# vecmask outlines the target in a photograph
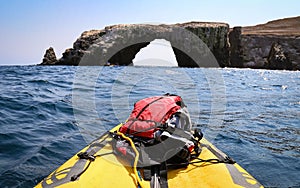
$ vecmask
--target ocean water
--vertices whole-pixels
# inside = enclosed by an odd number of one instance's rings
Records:
[[[234,159],[266,187],[300,187],[300,72],[241,69],[164,68],[152,67],[71,67],[59,66],[55,67],[23,66],[1,66],[0,72],[0,187],[32,187],[81,149],[89,142],[127,118],[135,101],[145,97],[167,93],[174,93],[182,96],[189,109],[194,126],[202,129],[204,136],[219,148]]]

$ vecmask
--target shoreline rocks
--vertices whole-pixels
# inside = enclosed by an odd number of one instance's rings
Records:
[[[276,68],[288,70],[293,70],[293,66],[287,54],[287,52],[285,52],[283,48],[280,44],[276,42],[277,43],[273,43],[271,48],[270,51],[269,55],[267,59],[267,62],[266,67],[269,69],[278,69]]]
[[[54,65],[58,62],[57,61],[56,55],[53,48],[51,46],[50,48],[46,50],[44,57],[41,64],[39,65]]]
[[[249,68],[277,69],[282,70],[282,69],[291,70],[300,70],[300,17],[294,17],[271,21],[265,24],[261,24],[256,26],[244,27],[234,27],[229,33],[230,53],[231,51],[230,60],[230,64],[232,67]],[[276,60],[270,57],[274,52],[274,47],[278,49],[278,45],[280,45],[280,51],[288,58],[280,63],[278,59]]]
[[[40,65],[79,65],[83,57],[96,55],[95,62],[99,63],[95,65],[106,65],[107,62],[114,65],[131,65],[133,59],[140,49],[146,46],[153,40],[157,38],[163,38],[170,41],[178,63],[180,67],[198,67],[199,63],[194,62],[195,57],[189,57],[184,51],[199,47],[198,54],[202,46],[186,40],[183,32],[176,30],[176,28],[182,28],[189,31],[201,39],[213,54],[219,65],[206,65],[213,67],[223,67],[254,68],[296,70],[300,70],[300,17],[294,17],[277,20],[255,26],[245,27],[235,27],[230,29],[228,24],[224,23],[204,22],[192,22],[177,24],[155,26],[151,25],[137,24],[124,24],[109,26],[101,30],[92,30],[83,32],[79,38],[74,43],[72,48],[66,49],[61,59],[57,60],[53,48],[49,48],[46,52],[43,61]],[[177,32],[175,37],[173,36],[175,31]],[[99,49],[93,50],[94,46]]]

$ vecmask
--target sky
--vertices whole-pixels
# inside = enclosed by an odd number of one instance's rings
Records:
[[[246,26],[264,23],[271,20],[300,15],[300,0],[288,0],[284,1],[274,0],[229,0],[225,1],[217,0],[146,0],[125,0],[121,1],[111,0],[23,0],[0,0],[0,22],[1,26],[0,33],[0,65],[24,65],[41,63],[45,50],[51,46],[53,47],[59,59],[66,48],[70,48],[83,31],[94,29],[102,29],[107,25],[134,23],[164,23],[168,24],[195,21],[202,21],[225,22],[231,26]]]
[[[150,44],[144,48],[143,48],[137,53],[135,57],[132,61],[134,66],[173,66],[177,67],[178,65],[177,61],[170,42],[164,39],[156,39],[149,43]]]

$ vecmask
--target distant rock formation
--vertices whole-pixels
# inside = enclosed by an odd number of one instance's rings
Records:
[[[55,65],[57,63],[57,59],[53,48],[51,46],[50,48],[46,50],[43,60],[41,64],[42,65]]]
[[[227,38],[228,38],[229,25],[224,23],[191,22],[190,22],[188,23],[170,25],[160,25],[128,24],[124,24],[109,26],[102,30],[96,30],[86,31],[74,42],[73,47],[65,50],[61,59],[56,62],[49,62],[48,65],[78,65],[83,57],[95,58],[92,62],[98,62],[98,65],[105,65],[108,61],[110,64],[123,65],[128,65],[132,64],[132,61],[141,48],[146,47],[152,41],[156,39],[163,39],[170,41],[178,63],[180,67],[198,67],[199,65],[195,62],[193,58],[186,54],[186,51],[193,53],[206,53],[205,51],[201,52],[199,49],[206,45],[216,58],[220,66],[224,67],[228,65],[229,59],[228,42]],[[192,41],[187,40],[187,32],[193,34],[199,41],[199,37],[203,41],[202,44],[197,42],[196,40]],[[92,63],[84,65],[96,65]],[[218,66],[218,64],[210,66]]]
[[[229,67],[236,67],[240,68],[244,67],[243,62],[243,53],[241,45],[241,32],[242,28],[240,27],[234,27],[230,33],[229,34],[230,49],[229,47],[230,54],[230,58]]]
[[[230,66],[233,67],[258,68],[275,69],[300,70],[300,17],[292,17],[294,18],[289,18],[272,21],[265,24],[255,26],[247,27],[235,27],[231,30],[229,34],[230,52]],[[278,53],[284,52],[284,56],[288,56],[288,59],[281,63],[272,56],[275,52]],[[274,49],[281,49],[278,51]],[[278,46],[280,43],[280,47]]]
[[[58,61],[52,48],[47,50],[41,65],[79,65],[83,57],[92,57],[97,64],[93,63],[84,65],[104,65],[108,62],[117,65],[131,65],[134,58],[141,48],[146,47],[149,43],[155,39],[164,39],[170,41],[178,63],[179,67],[198,67],[199,63],[195,62],[195,58],[186,53],[198,53],[205,56],[200,49],[204,49],[202,44],[193,41],[189,41],[188,37],[182,30],[188,30],[204,42],[217,60],[217,65],[213,64],[204,66],[222,67],[257,68],[277,69],[300,70],[300,17],[295,17],[267,22],[269,23],[248,27],[235,27],[230,29],[228,24],[224,23],[198,22],[191,22],[179,24],[165,25],[161,25],[157,26],[145,24],[124,24],[109,26],[101,30],[84,31],[81,35],[74,43],[72,48],[66,49]],[[279,56],[283,58],[278,59]]]
[[[189,23],[177,24],[175,25],[178,26],[188,30],[197,36],[205,43],[216,59],[218,64],[218,66],[223,67],[229,66],[229,47],[228,38],[229,26],[227,23],[201,22],[187,22]],[[187,55],[183,56],[183,54],[179,53],[177,49],[173,47],[173,50],[175,54],[177,61],[180,66],[180,64],[186,67],[195,67],[188,63],[191,62],[191,61]],[[193,48],[193,46],[189,46],[188,48]]]
[[[267,59],[266,68],[271,69],[279,69],[292,70],[293,68],[293,66],[287,55],[287,54],[279,43],[273,43],[272,47],[271,47],[269,55]]]

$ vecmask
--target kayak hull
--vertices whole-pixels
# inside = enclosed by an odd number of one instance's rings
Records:
[[[35,186],[38,188],[45,187],[61,187],[59,188],[77,187],[138,187],[136,177],[133,168],[129,165],[127,161],[112,153],[112,146],[109,142],[113,139],[108,132],[94,141],[79,152],[91,151],[95,152],[94,156],[99,156],[92,162],[86,159],[81,159],[76,155],[71,158],[39,183]],[[233,164],[221,163],[214,164],[207,162],[189,164],[186,168],[170,169],[167,174],[168,180],[168,187],[172,188],[179,187],[229,187],[233,188],[246,187],[263,187],[262,185],[237,163]],[[200,144],[202,151],[199,158],[204,159],[221,159],[227,156],[215,147],[203,137]],[[143,187],[150,187],[150,181],[143,181]],[[112,129],[111,132],[119,129],[120,125]]]

